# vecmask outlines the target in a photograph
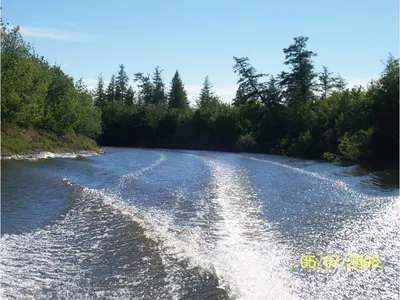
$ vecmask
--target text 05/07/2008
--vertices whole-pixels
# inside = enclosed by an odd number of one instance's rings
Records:
[[[335,269],[339,268],[340,269],[344,268],[353,269],[375,269],[379,268],[379,255],[363,255],[351,254],[346,256],[332,255],[317,256],[313,255],[302,255],[299,262],[301,268],[305,269],[307,268],[311,269],[322,268],[331,269],[331,268]]]

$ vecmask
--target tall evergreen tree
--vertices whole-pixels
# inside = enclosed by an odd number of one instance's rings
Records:
[[[247,101],[246,93],[243,86],[241,85],[239,85],[236,91],[235,97],[232,104],[235,106],[239,106],[245,104]]]
[[[337,75],[339,76],[335,78],[334,83],[334,88],[341,92],[342,91],[346,88],[347,84],[347,81],[339,75]]]
[[[115,95],[116,101],[120,103],[124,103],[126,93],[128,88],[129,78],[125,70],[125,68],[123,64],[122,63],[119,67],[118,76],[117,74],[116,80]]]
[[[83,83],[83,77],[80,78],[80,79],[75,82],[75,88],[79,94],[80,93],[88,92],[87,86]]]
[[[100,74],[98,78],[98,81],[96,89],[94,92],[95,105],[99,107],[103,107],[107,101],[106,96],[104,85],[104,81],[101,74]]]
[[[115,75],[112,75],[111,78],[110,82],[107,88],[106,94],[107,100],[107,102],[112,103],[110,102],[115,102],[116,98],[116,86]]]
[[[200,107],[204,107],[210,104],[214,99],[214,93],[210,91],[213,86],[210,82],[208,76],[206,76],[204,80],[202,89],[201,89],[199,98],[197,101],[197,105]]]
[[[329,71],[327,67],[323,65],[323,70],[318,76],[319,81],[318,84],[318,88],[321,93],[321,99],[326,99],[329,94],[334,87],[335,85],[335,79],[332,75],[333,73]]]
[[[265,101],[267,102],[263,102],[263,104],[272,105],[276,105],[276,104],[281,102],[282,101],[281,90],[279,85],[279,81],[274,76],[270,76],[270,77],[266,85],[267,86],[265,92]]]
[[[265,74],[257,74],[255,67],[251,66],[247,57],[239,58],[233,57],[236,63],[233,68],[235,73],[238,73],[239,77],[238,83],[239,85],[240,91],[239,93],[241,98],[239,102],[246,103],[250,99],[256,99],[266,104],[265,93],[265,84],[259,82],[259,78],[265,76]]]
[[[132,106],[135,102],[135,93],[132,87],[133,86],[129,86],[129,88],[127,90],[126,96],[124,102],[124,104],[128,106]]]
[[[134,75],[135,77],[134,82],[139,82],[138,84],[139,90],[138,101],[139,99],[139,104],[146,105],[154,104],[154,87],[151,81],[150,76],[149,74],[145,75],[142,74],[144,73],[135,73]]]
[[[170,85],[170,89],[168,97],[169,103],[169,107],[174,108],[184,109],[189,107],[189,102],[187,96],[187,92],[185,91],[183,83],[178,72],[179,71],[176,71],[173,77]]]
[[[314,97],[313,92],[315,88],[315,79],[317,75],[314,71],[314,67],[312,57],[317,55],[313,52],[306,49],[308,38],[302,36],[294,38],[295,43],[286,48],[282,49],[285,55],[285,60],[284,64],[290,66],[290,72],[282,72],[280,75],[280,83],[284,90],[284,97],[288,104],[300,103],[304,103]]]
[[[164,71],[159,69],[159,66],[157,66],[154,73],[153,74],[153,79],[152,77],[154,90],[153,93],[153,103],[156,104],[166,103],[165,86],[161,77],[161,73]]]

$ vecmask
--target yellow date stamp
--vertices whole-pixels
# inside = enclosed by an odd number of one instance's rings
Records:
[[[364,255],[350,254],[345,256],[333,255],[325,255],[321,256],[309,255],[302,255],[299,262],[301,268],[306,269],[315,269],[319,268],[332,269],[341,269],[345,268],[350,269],[375,269],[379,268],[379,255]]]

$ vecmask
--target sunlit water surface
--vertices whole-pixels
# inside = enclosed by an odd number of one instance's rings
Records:
[[[342,167],[325,163],[254,154],[233,154],[210,152],[105,148],[104,155],[38,159],[2,161],[1,193],[1,227],[0,299],[275,299],[399,299],[400,205],[397,182],[390,173],[363,173],[355,167]],[[329,255],[344,257],[349,254],[379,255],[379,268],[300,268],[301,255]]]

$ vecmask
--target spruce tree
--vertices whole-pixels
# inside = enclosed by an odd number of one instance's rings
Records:
[[[267,104],[276,105],[276,104],[281,102],[282,98],[281,95],[281,91],[279,85],[279,81],[273,76],[272,75],[266,85],[265,98],[266,103],[264,101],[263,104]]]
[[[118,67],[120,68],[118,72],[118,74],[116,78],[115,95],[116,101],[120,103],[124,103],[126,93],[128,88],[129,78],[125,70],[125,68],[123,64],[122,64]]]
[[[214,93],[210,91],[213,85],[210,82],[208,76],[206,76],[204,80],[202,89],[201,89],[199,98],[197,101],[197,105],[200,107],[204,107],[210,104],[213,100]]]
[[[138,98],[139,96],[139,104],[147,105],[154,104],[154,87],[151,81],[150,76],[149,74],[145,75],[142,74],[144,73],[135,73],[134,75],[135,77],[134,82],[138,82],[139,93]]]
[[[164,71],[159,69],[159,66],[157,66],[154,73],[153,74],[153,79],[152,77],[154,90],[153,93],[153,103],[156,104],[161,104],[166,102],[165,87],[161,77],[161,73]]]
[[[296,103],[304,103],[314,98],[315,83],[314,80],[317,75],[314,71],[314,67],[312,57],[317,55],[313,52],[306,49],[308,38],[302,36],[294,38],[295,43],[286,48],[283,49],[286,61],[283,64],[290,66],[290,72],[282,72],[280,75],[280,83],[284,91],[284,97],[289,105]]]
[[[80,79],[75,82],[75,88],[79,94],[80,93],[88,92],[87,87],[83,82],[83,77],[80,78]]]
[[[116,96],[116,88],[115,75],[112,75],[111,78],[110,82],[107,88],[106,94],[107,102],[112,103],[110,102],[115,102]]]
[[[347,84],[348,84],[346,80],[339,75],[337,75],[339,76],[334,79],[334,87],[337,91],[341,92],[342,91],[346,88]]]
[[[319,90],[321,93],[321,99],[326,99],[329,94],[334,87],[334,79],[332,76],[333,73],[329,71],[327,67],[325,66],[323,66],[323,71],[319,73],[318,77],[319,81],[318,86]]]
[[[135,102],[134,97],[135,97],[135,93],[132,87],[133,86],[129,86],[127,90],[126,95],[124,100],[124,104],[128,106],[132,106]]]
[[[100,107],[104,106],[107,100],[106,97],[106,95],[104,87],[104,81],[101,74],[100,74],[98,78],[98,81],[96,89],[94,92],[95,105],[99,107]]]
[[[266,103],[265,94],[265,84],[260,82],[259,83],[259,78],[265,76],[265,74],[258,73],[254,67],[250,65],[248,57],[239,58],[233,57],[236,62],[234,66],[234,72],[238,74],[240,79],[238,81],[239,87],[236,95],[241,97],[240,98],[236,97],[235,103],[239,104],[244,104],[250,100],[261,101],[262,103]]]
[[[245,104],[247,100],[246,94],[242,85],[239,85],[237,90],[236,91],[235,98],[233,100],[233,105],[235,106],[239,106]]]
[[[174,108],[184,109],[189,107],[189,102],[187,96],[187,92],[186,92],[178,71],[176,71],[173,77],[170,85],[170,89],[168,97],[169,103],[169,107]]]

